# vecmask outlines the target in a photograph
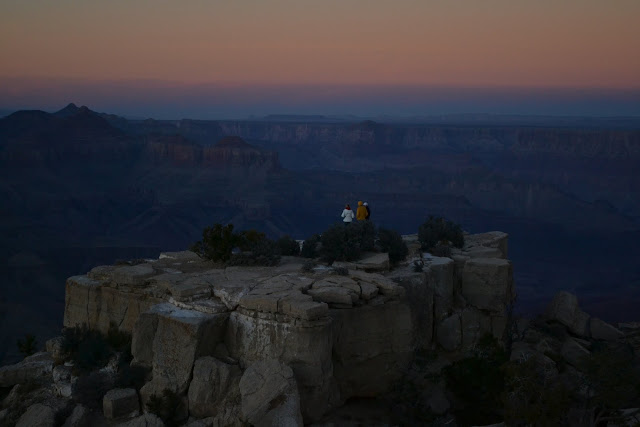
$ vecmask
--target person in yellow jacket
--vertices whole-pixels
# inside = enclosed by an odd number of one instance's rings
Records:
[[[358,221],[367,219],[367,210],[362,201],[358,201],[358,207],[356,213],[356,218]]]

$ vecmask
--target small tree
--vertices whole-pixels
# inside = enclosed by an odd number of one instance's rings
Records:
[[[390,263],[395,264],[405,259],[408,253],[408,248],[401,235],[397,231],[388,229],[380,228],[378,232],[378,238],[382,251],[388,252]]]
[[[301,256],[307,258],[315,258],[317,255],[317,247],[321,239],[319,234],[315,234],[303,241],[303,244],[301,252]]]
[[[245,241],[237,235],[233,233],[233,224],[223,225],[217,223],[210,227],[206,227],[203,231],[203,239],[193,244],[190,249],[201,257],[209,260],[227,262],[231,257],[233,248],[246,243],[248,238],[253,236],[244,236]]]
[[[296,256],[300,255],[300,246],[298,242],[288,235],[284,235],[286,236],[281,237],[277,242],[281,255],[288,256]]]
[[[421,224],[418,230],[418,238],[421,244],[422,250],[430,250],[441,242],[450,242],[455,247],[462,248],[464,244],[464,235],[460,225],[440,217],[436,217],[430,216],[425,223]]]

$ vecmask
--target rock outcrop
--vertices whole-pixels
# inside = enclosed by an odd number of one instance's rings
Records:
[[[227,422],[238,417],[255,424],[258,410],[265,417],[271,412],[244,407],[249,395],[242,385],[249,369],[267,360],[277,361],[282,370],[289,372],[296,391],[282,405],[288,408],[298,405],[305,422],[317,420],[328,411],[353,397],[373,397],[385,394],[404,374],[417,348],[427,349],[435,344],[445,351],[460,352],[472,347],[487,332],[501,339],[505,331],[507,308],[513,297],[512,271],[507,256],[506,234],[496,232],[469,236],[467,246],[455,253],[453,259],[418,253],[424,264],[423,272],[412,271],[413,258],[389,273],[388,257],[368,256],[360,262],[347,264],[348,275],[337,275],[329,268],[303,273],[301,258],[285,258],[277,267],[236,267],[218,268],[189,252],[165,253],[158,259],[131,266],[99,266],[82,276],[68,278],[64,324],[69,327],[83,324],[106,332],[113,325],[132,334],[133,365],[151,368],[153,378],[139,391],[144,405],[151,395],[160,395],[166,388],[183,396],[193,417],[216,417],[222,408],[233,406],[230,396],[242,396],[240,410],[226,418]]]

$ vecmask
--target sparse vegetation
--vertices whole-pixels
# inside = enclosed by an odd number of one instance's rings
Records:
[[[303,244],[301,252],[301,256],[307,258],[315,258],[317,255],[317,247],[321,240],[320,234],[315,234],[303,241]]]
[[[462,248],[464,244],[464,235],[460,225],[440,217],[435,217],[431,216],[419,227],[418,234],[418,238],[421,244],[422,250],[431,250],[440,242],[450,242],[450,245],[454,247]]]
[[[298,242],[288,235],[286,235],[277,240],[277,244],[279,248],[281,255],[286,256],[296,256],[300,255],[300,246]]]
[[[397,231],[388,229],[380,228],[378,232],[378,241],[383,252],[388,252],[389,256],[389,260],[392,266],[405,259],[408,253],[408,248],[406,244],[402,239],[402,236]]]
[[[227,262],[231,257],[233,248],[239,246],[240,242],[238,235],[233,233],[233,224],[223,225],[217,223],[210,227],[206,227],[203,231],[203,239],[193,244],[190,249],[201,257],[209,260]]]
[[[413,271],[416,272],[423,272],[424,265],[424,261],[422,260],[415,260],[413,263]]]
[[[99,331],[90,329],[84,323],[82,326],[63,329],[63,351],[68,354],[70,358],[74,363],[74,369],[77,374],[90,372],[94,369],[103,367],[116,352],[120,352],[130,356],[130,352],[131,338],[130,334],[119,330],[115,324],[111,324],[108,333],[105,335]]]

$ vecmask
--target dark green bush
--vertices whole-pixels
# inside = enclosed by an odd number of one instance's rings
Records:
[[[390,263],[395,264],[405,259],[408,253],[408,248],[401,235],[397,231],[388,229],[380,228],[378,232],[378,237],[380,246],[383,252],[388,252]]]
[[[321,241],[322,245],[321,252],[321,257],[329,263],[336,261],[352,261],[359,258],[362,251],[361,246],[362,238],[360,228],[354,224],[348,225],[340,224],[336,224],[321,234]]]
[[[116,351],[121,352],[130,352],[132,338],[129,332],[119,330],[118,326],[113,322],[111,322],[106,336],[106,341],[110,348]]]
[[[314,235],[306,239],[303,244],[301,251],[301,256],[307,258],[314,258],[318,255],[317,252],[317,247],[321,240],[319,233]]]
[[[277,242],[281,255],[286,256],[296,256],[300,255],[300,246],[298,242],[288,235],[284,235],[286,236],[281,237]]]
[[[354,231],[359,235],[360,243],[360,247],[361,251],[365,252],[374,250],[376,237],[376,228],[374,224],[370,221],[358,221],[351,224],[350,228],[354,228]]]
[[[155,394],[150,396],[149,400],[146,404],[148,411],[156,415],[164,422],[165,426],[170,427],[178,426],[182,420],[179,416],[185,412],[183,402],[180,396],[176,393],[168,389],[164,389],[161,397]]]
[[[447,241],[441,241],[431,248],[431,254],[437,257],[446,257],[450,258],[452,254],[452,251],[450,246]]]
[[[263,236],[260,240],[256,240],[250,241],[246,247],[248,250],[241,252],[237,254],[233,254],[228,262],[228,265],[259,266],[272,266],[277,265],[280,259],[280,253],[277,243]]]
[[[122,388],[134,388],[138,391],[146,383],[151,369],[136,365],[132,366],[128,363],[122,363],[119,367],[115,383],[115,387]]]
[[[237,235],[233,233],[233,224],[223,225],[217,223],[210,227],[206,227],[203,231],[203,239],[193,244],[190,249],[201,257],[209,260],[227,262],[231,257],[233,248],[246,243],[247,239],[254,236],[244,236],[245,241]]]
[[[17,339],[17,346],[19,351],[25,356],[29,356],[33,354],[37,351],[37,342],[36,337],[32,334],[26,334],[23,341],[22,339]]]
[[[440,217],[436,217],[430,216],[425,223],[419,226],[418,233],[418,238],[421,244],[422,250],[430,250],[442,241],[449,241],[455,247],[461,248],[464,244],[464,237],[462,229],[460,225]]]
[[[78,373],[88,372],[96,368],[100,368],[106,365],[113,352],[106,339],[100,331],[89,329],[84,323],[81,327],[67,328],[63,329],[63,351],[70,355],[71,359],[74,363],[74,370]]]

